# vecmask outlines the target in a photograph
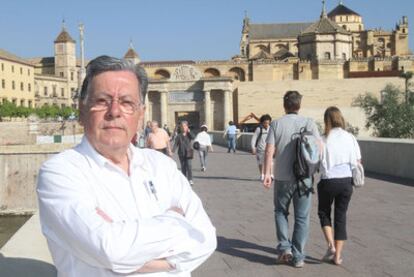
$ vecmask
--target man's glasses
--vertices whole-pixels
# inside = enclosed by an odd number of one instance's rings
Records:
[[[90,102],[89,106],[92,111],[106,111],[110,109],[115,101],[118,102],[119,106],[121,112],[125,114],[132,114],[139,109],[139,107],[143,104],[141,103],[132,101],[132,100],[124,98],[116,99],[118,98],[104,97],[99,97],[97,98],[92,98]]]

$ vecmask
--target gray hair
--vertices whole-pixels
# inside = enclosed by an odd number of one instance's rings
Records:
[[[104,55],[96,58],[90,61],[86,69],[86,76],[83,82],[80,95],[80,99],[85,103],[88,97],[89,89],[89,85],[94,77],[95,77],[101,73],[111,71],[128,71],[133,72],[139,82],[139,93],[141,102],[144,104],[148,86],[148,80],[147,75],[144,69],[139,65],[129,60],[116,58]]]

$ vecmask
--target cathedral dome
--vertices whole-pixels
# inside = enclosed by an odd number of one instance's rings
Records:
[[[342,2],[330,12],[328,13],[328,17],[332,18],[333,17],[340,15],[353,15],[360,16],[359,14],[342,4]]]

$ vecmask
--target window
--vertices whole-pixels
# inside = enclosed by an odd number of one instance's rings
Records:
[[[12,88],[14,91],[15,87],[15,81],[12,81]]]
[[[11,66],[12,73],[14,73],[14,65]]]
[[[2,79],[2,88],[5,89],[5,79]]]
[[[344,60],[348,59],[346,57],[346,53],[343,53],[342,55],[342,59]]]
[[[60,77],[64,77],[64,73],[62,72],[60,72]]]
[[[15,106],[17,104],[17,100],[18,99],[14,98],[13,97],[12,102]]]
[[[71,72],[70,75],[71,81],[75,80],[74,79],[74,72]]]
[[[330,60],[331,59],[331,55],[330,52],[325,52],[324,57],[325,59]]]
[[[56,97],[57,96],[56,91],[56,85],[53,85],[52,89],[53,93],[53,96]]]
[[[61,97],[64,97],[65,95],[64,88],[61,88]]]
[[[26,100],[22,99],[20,101],[20,106],[24,107],[23,106],[25,105],[25,101]]]
[[[30,76],[30,69],[28,69],[27,72],[28,72],[28,76]]]
[[[20,84],[20,90],[23,91],[24,91],[24,85],[22,81]]]
[[[32,100],[29,100],[28,103],[28,107],[30,108],[34,107],[33,106]]]
[[[48,88],[46,87],[44,87],[44,96],[47,96],[48,94]]]
[[[31,89],[31,84],[29,82],[28,86],[28,90],[30,93]]]
[[[23,75],[23,69],[24,68],[20,67],[20,74]]]
[[[66,107],[66,105],[65,104],[61,104],[61,107],[62,109]]]
[[[4,71],[4,63],[2,63],[1,66],[1,70]]]

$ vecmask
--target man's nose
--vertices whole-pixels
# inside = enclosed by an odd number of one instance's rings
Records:
[[[113,99],[109,104],[108,111],[109,115],[111,115],[113,117],[119,117],[121,113],[119,100],[115,99]]]

